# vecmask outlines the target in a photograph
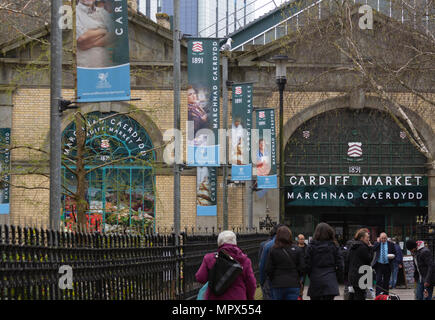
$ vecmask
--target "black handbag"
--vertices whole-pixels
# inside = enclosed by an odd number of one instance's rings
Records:
[[[208,286],[211,291],[215,296],[219,296],[225,293],[235,280],[242,272],[243,268],[236,260],[223,250],[222,250],[215,254],[216,262],[212,269],[210,270],[208,279],[209,283]]]

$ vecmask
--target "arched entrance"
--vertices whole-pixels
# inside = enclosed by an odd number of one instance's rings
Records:
[[[153,150],[153,144],[146,130],[134,119],[128,115],[111,112],[102,113],[97,111],[86,114],[86,142],[84,153],[86,176],[86,201],[88,205],[87,217],[89,225],[101,231],[112,231],[131,226],[143,230],[153,225],[155,215],[154,176],[152,166],[156,159],[156,155]],[[77,176],[74,172],[77,152],[76,131],[76,122],[72,122],[63,130],[63,155],[62,180],[64,187],[63,204],[64,208],[63,219],[67,227],[75,223],[76,216],[76,202],[73,195],[77,190]]]
[[[285,191],[286,207],[284,222],[291,225],[294,233],[304,233],[311,236],[316,224],[323,221],[332,225],[335,229],[339,240],[345,241],[352,237],[358,228],[367,227],[371,230],[372,241],[381,231],[386,231],[389,236],[397,236],[401,242],[415,234],[416,216],[427,215],[428,197],[428,181],[426,173],[426,159],[410,142],[406,135],[387,113],[379,110],[366,108],[357,110],[342,108],[329,110],[315,116],[299,125],[292,133],[286,145],[285,156],[286,187]]]

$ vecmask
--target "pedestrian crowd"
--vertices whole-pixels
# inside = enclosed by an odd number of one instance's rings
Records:
[[[370,294],[376,300],[390,300],[399,299],[397,295],[389,294],[389,288],[396,288],[398,272],[403,268],[402,249],[395,238],[389,240],[386,233],[381,233],[375,243],[371,244],[369,230],[365,228],[359,229],[351,240],[341,247],[337,243],[334,230],[329,224],[321,222],[316,226],[312,240],[308,245],[303,234],[299,234],[294,242],[292,232],[288,226],[280,224],[273,227],[269,239],[260,244],[259,253],[259,280],[264,300],[303,300],[304,285],[309,282],[307,294],[311,300],[332,300],[339,295],[339,281],[345,284],[345,300],[366,300]],[[237,246],[236,235],[231,231],[222,231],[218,237],[218,247],[216,252],[206,254],[196,275],[196,280],[204,285],[199,292],[198,299],[217,300],[254,300],[257,285],[250,258]],[[408,240],[405,247],[413,256],[416,286],[416,300],[431,300],[435,281],[435,268],[431,252],[422,241]]]

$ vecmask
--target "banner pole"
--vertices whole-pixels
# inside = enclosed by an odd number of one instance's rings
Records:
[[[62,0],[53,0],[51,6],[51,23],[50,42],[51,46],[50,79],[50,99],[51,103],[50,114],[50,220],[49,222],[51,230],[58,231],[60,227],[61,205],[61,129],[60,125],[61,121],[61,115],[59,107],[60,106],[62,82],[62,31],[59,25],[60,15],[60,8],[62,4]]]
[[[173,18],[173,80],[174,100],[174,128],[180,131],[180,85],[181,81],[180,76],[180,42],[179,19],[179,0],[173,0],[174,17]],[[180,222],[180,171],[179,160],[181,156],[181,150],[178,142],[176,143],[174,169],[174,222],[175,244],[179,246]]]
[[[223,124],[225,132],[227,132],[228,126],[228,93],[227,89],[228,71],[228,59],[225,55],[222,58],[222,91],[223,101],[222,105],[223,109]],[[224,230],[228,230],[228,190],[227,186],[228,170],[228,145],[226,135],[225,136],[225,162],[223,166],[223,226]]]

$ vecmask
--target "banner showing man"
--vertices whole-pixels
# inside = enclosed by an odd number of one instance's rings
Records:
[[[76,0],[76,30],[77,52],[77,101],[84,102],[130,100],[130,68],[129,57],[127,0]]]
[[[256,127],[258,135],[258,142],[254,148],[256,163],[255,163],[257,179],[257,186],[259,189],[276,188],[278,187],[276,162],[276,145],[275,122],[275,117],[273,109],[256,110]]]
[[[230,158],[232,166],[231,175],[231,179],[234,181],[252,180],[252,166],[250,156],[250,147],[251,141],[250,136],[252,125],[252,86],[251,82],[246,84],[234,84],[232,88],[232,114],[231,141]]]
[[[188,48],[188,81],[187,96],[188,108],[187,139],[188,143],[187,150],[187,164],[190,166],[219,166],[219,154],[218,135],[220,116],[219,112],[220,88],[220,84],[219,41],[216,39],[204,38],[189,39]]]

